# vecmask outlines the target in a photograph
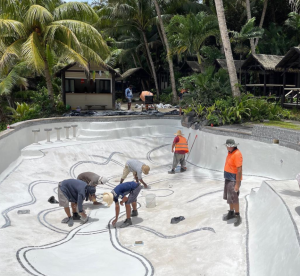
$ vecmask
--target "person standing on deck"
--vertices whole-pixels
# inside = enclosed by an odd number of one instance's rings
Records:
[[[176,136],[173,142],[172,147],[172,151],[174,154],[173,159],[173,163],[171,171],[167,172],[170,174],[175,174],[175,169],[178,163],[180,162],[181,166],[180,172],[183,172],[187,170],[186,165],[185,154],[189,152],[187,139],[183,137],[183,135],[181,131],[179,129],[175,134]],[[175,151],[174,153],[174,149],[175,147]]]
[[[130,86],[125,90],[125,96],[128,102],[128,110],[132,109],[131,108],[131,104],[133,96],[132,89],[132,85],[128,85]]]
[[[241,185],[242,175],[242,166],[243,160],[242,153],[238,149],[234,139],[227,139],[225,144],[227,148],[228,153],[225,164],[224,171],[224,176],[225,180],[224,191],[223,199],[226,200],[229,205],[230,209],[227,215],[222,219],[225,221],[235,218],[234,226],[239,226],[241,223],[241,217],[239,211],[239,196],[240,192],[239,190]]]

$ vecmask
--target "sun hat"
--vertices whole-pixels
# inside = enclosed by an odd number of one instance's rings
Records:
[[[149,175],[150,167],[149,166],[144,164],[142,167],[142,172],[147,175],[148,173]]]
[[[234,139],[227,139],[225,145],[228,147],[238,147],[236,146],[240,144],[238,143],[236,143]]]
[[[108,178],[104,177],[105,176],[100,176],[98,182],[98,184],[106,184],[108,182]]]
[[[179,130],[173,135],[182,136],[185,134],[182,134],[181,130]]]
[[[109,208],[110,206],[113,202],[113,194],[109,192],[110,193],[104,193],[103,196],[103,201],[108,204],[107,205]]]

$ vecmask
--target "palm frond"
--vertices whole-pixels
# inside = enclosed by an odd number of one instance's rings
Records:
[[[58,7],[54,10],[54,17],[56,21],[69,19],[82,21],[85,22],[93,24],[97,22],[99,18],[96,12],[88,5],[84,3],[80,2],[70,2],[63,4]]]
[[[38,73],[42,73],[45,67],[45,63],[43,57],[44,53],[42,52],[44,51],[41,46],[38,35],[35,31],[28,37],[27,41],[23,44],[22,49],[22,53],[24,57],[24,58],[30,67]]]
[[[45,8],[39,5],[32,5],[28,10],[25,16],[25,25],[27,29],[31,29],[36,28],[34,29],[39,29],[41,30],[36,30],[36,32],[40,33],[44,31],[45,27],[50,24],[53,20],[53,17],[51,13]]]
[[[7,37],[11,37],[17,39],[26,36],[26,29],[23,23],[20,22],[15,20],[5,19],[0,19],[0,38],[4,37],[3,36]]]
[[[102,55],[106,55],[109,51],[109,49],[105,41],[100,33],[92,26],[84,22],[82,22],[75,20],[59,20],[61,21],[57,21],[53,22],[53,25],[61,25],[65,26],[71,30],[76,36],[78,40],[82,43],[86,45],[89,45],[90,48]]]
[[[4,69],[8,70],[14,65],[16,60],[20,58],[21,54],[22,46],[25,41],[25,39],[20,39],[16,41],[9,46],[5,48],[4,48],[2,44],[1,51],[2,52],[3,50],[3,52],[0,56],[1,56],[0,63],[0,71],[4,70]]]

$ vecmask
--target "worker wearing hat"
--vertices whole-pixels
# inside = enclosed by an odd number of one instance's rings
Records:
[[[103,196],[103,201],[106,202],[108,207],[113,203],[114,200],[115,204],[115,218],[112,223],[113,226],[115,226],[119,216],[120,211],[119,200],[120,199],[120,203],[122,206],[125,202],[126,214],[126,219],[120,227],[121,228],[123,228],[132,225],[131,217],[138,216],[137,205],[137,197],[142,187],[139,183],[138,183],[134,181],[131,182],[127,182],[121,183],[114,188],[110,193],[104,193]],[[131,208],[130,204],[131,204],[133,209],[131,213]]]
[[[120,183],[124,183],[123,182],[126,178],[130,172],[132,172],[135,178],[136,182],[141,182],[144,186],[146,188],[148,187],[146,183],[143,181],[142,177],[142,173],[143,173],[148,176],[150,169],[151,168],[147,165],[139,161],[134,159],[131,159],[126,162],[125,167],[123,171],[123,174],[121,178]]]
[[[240,225],[241,221],[239,210],[239,196],[242,177],[242,168],[243,158],[241,153],[238,149],[237,144],[234,139],[227,139],[225,145],[227,148],[228,153],[227,156],[224,169],[224,175],[225,181],[223,198],[226,200],[229,205],[230,209],[227,215],[222,219],[226,221],[235,218],[234,226]]]
[[[103,176],[99,176],[98,174],[91,172],[84,172],[80,174],[79,174],[77,178],[79,180],[81,180],[85,182],[90,186],[94,186],[95,187],[98,185],[102,185],[108,182],[108,180],[107,178]],[[101,203],[99,202],[97,202],[96,197],[94,194],[91,198],[93,202],[94,205],[101,205]]]
[[[178,164],[179,162],[181,166],[180,172],[181,171],[182,172],[186,171],[186,167],[185,154],[189,152],[187,139],[183,137],[183,135],[181,131],[179,130],[173,135],[176,135],[172,145],[172,152],[174,152],[172,169],[167,173],[171,174],[175,174],[175,169]],[[175,153],[174,151],[175,148]]]
[[[63,207],[68,217],[62,220],[62,223],[66,223],[69,227],[73,226],[73,220],[80,220],[80,219],[84,222],[86,222],[88,218],[83,208],[83,204],[84,198],[87,202],[87,200],[91,200],[91,196],[95,194],[96,188],[88,185],[84,182],[80,180],[74,179],[68,179],[58,183],[58,194],[59,206]],[[69,205],[69,202],[71,202],[72,212],[73,210],[73,216],[71,216]],[[77,205],[78,207],[79,215],[77,212]]]

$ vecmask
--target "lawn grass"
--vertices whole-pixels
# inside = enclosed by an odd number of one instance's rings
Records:
[[[291,122],[277,121],[271,121],[267,122],[264,122],[263,125],[270,126],[278,127],[283,128],[296,130],[300,130],[300,124],[295,124]]]

